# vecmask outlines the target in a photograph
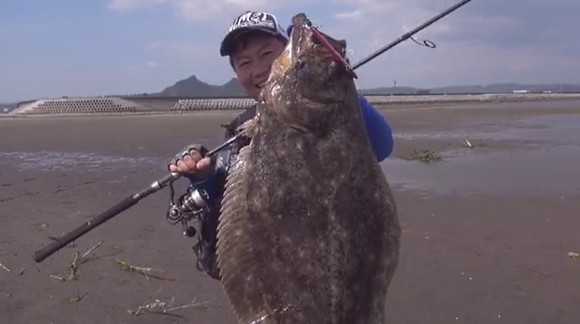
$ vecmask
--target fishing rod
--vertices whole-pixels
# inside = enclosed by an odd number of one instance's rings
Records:
[[[181,177],[178,173],[172,173],[160,179],[153,182],[151,185],[136,193],[126,197],[116,204],[82,225],[71,231],[44,247],[34,252],[33,259],[37,262],[41,262],[48,257],[83,235],[117,215],[138,203],[142,199],[162,189],[175,181]],[[349,68],[353,70],[365,64],[400,43],[410,38],[417,42],[412,36],[423,29],[472,0],[463,0],[409,32],[401,36],[396,40]],[[209,157],[215,154],[239,139],[242,136],[240,132],[206,154]],[[182,216],[178,208],[172,208],[172,215],[168,216],[173,220],[180,221]],[[435,46],[431,41],[423,41],[423,45],[427,47],[434,48]],[[193,201],[184,202],[191,204]]]
[[[412,36],[422,30],[466,4],[472,0],[463,0],[425,22],[414,29],[413,30],[402,35],[394,41],[373,53],[352,66],[352,70],[356,69],[372,60],[378,56],[402,42],[410,38],[416,43],[431,48],[435,48],[435,44],[433,42],[426,40],[423,41],[423,44],[417,42]]]
[[[160,179],[155,181],[149,186],[138,192],[126,197],[116,204],[82,225],[64,235],[57,240],[53,241],[46,246],[34,252],[33,259],[37,262],[41,262],[62,248],[101,224],[138,203],[142,199],[160,190],[181,177],[178,173],[171,173]],[[236,141],[242,136],[240,133],[207,153],[205,156],[210,157]]]

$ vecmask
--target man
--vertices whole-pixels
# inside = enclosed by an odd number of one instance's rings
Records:
[[[221,56],[227,56],[240,84],[249,96],[257,100],[261,89],[267,81],[273,61],[282,53],[288,39],[288,32],[282,28],[274,15],[268,13],[248,11],[236,18],[222,41],[220,52]],[[216,158],[202,157],[208,150],[201,145],[192,145],[185,148],[170,162],[169,167],[170,172],[177,172],[190,179],[192,187],[205,189],[211,198],[211,208],[202,225],[201,242],[194,249],[198,255],[201,268],[214,278],[219,280],[219,273],[215,263],[215,251],[217,219],[219,215],[219,204],[222,197],[226,171],[223,166],[216,166]],[[360,103],[368,136],[378,161],[382,161],[390,155],[393,149],[393,137],[390,125],[381,114],[372,107],[364,97],[360,96]],[[250,108],[235,118],[226,128],[226,139],[234,137],[236,127],[254,116],[256,107]],[[236,147],[231,154],[236,154],[240,147]]]

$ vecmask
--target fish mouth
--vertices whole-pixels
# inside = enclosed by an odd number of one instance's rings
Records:
[[[274,70],[284,74],[290,67],[295,66],[299,67],[307,61],[315,61],[324,65],[334,65],[336,72],[343,72],[351,78],[357,78],[346,56],[347,45],[345,40],[338,40],[325,34],[314,27],[305,14],[301,13],[296,15],[292,19],[292,29],[290,33],[290,39],[284,51],[275,63]]]

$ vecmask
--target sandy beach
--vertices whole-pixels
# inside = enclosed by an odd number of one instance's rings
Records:
[[[555,102],[472,103],[387,106],[382,111],[392,124],[396,138],[394,154],[381,164],[397,198],[404,237],[400,264],[387,297],[389,323],[421,324],[426,323],[482,323],[570,324],[580,322],[580,261],[580,247],[580,100]],[[223,143],[223,125],[238,112],[198,112],[172,115],[0,118],[0,312],[3,323],[234,323],[234,317],[219,283],[195,269],[195,256],[191,248],[195,241],[182,235],[181,226],[172,226],[164,219],[169,197],[167,190],[156,193],[87,234],[40,263],[33,262],[32,253],[60,235],[73,229],[128,195],[147,187],[151,182],[166,175],[165,163],[187,143],[203,143],[210,147]],[[85,262],[78,266],[77,279],[65,280],[76,252],[83,253],[102,241]],[[131,312],[156,300],[169,304],[165,313]],[[121,269],[116,259],[153,270],[149,276]],[[413,152],[426,152],[430,163],[410,159]],[[178,182],[178,193],[186,183]],[[474,146],[468,149],[465,139]]]

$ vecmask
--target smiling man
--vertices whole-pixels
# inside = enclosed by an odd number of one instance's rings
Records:
[[[288,31],[281,26],[275,16],[269,13],[248,11],[236,18],[222,41],[220,51],[221,56],[228,56],[230,64],[240,84],[251,98],[258,100],[261,89],[267,81],[273,62],[283,51],[288,40]],[[201,241],[193,248],[198,255],[200,267],[214,278],[219,279],[219,271],[216,266],[215,259],[217,222],[219,215],[219,205],[222,198],[227,167],[215,162],[217,159],[203,156],[207,151],[204,145],[189,145],[176,155],[169,165],[170,171],[179,173],[190,179],[192,188],[200,188],[206,190],[211,198],[208,204],[210,208],[204,219],[202,226]],[[378,161],[382,161],[392,153],[393,147],[393,134],[389,123],[363,96],[359,96],[361,109],[365,124],[367,133]],[[235,118],[226,128],[226,140],[236,135],[234,130],[244,122],[254,117],[257,108],[253,106]],[[235,155],[241,147],[236,147],[234,152],[228,152]]]

